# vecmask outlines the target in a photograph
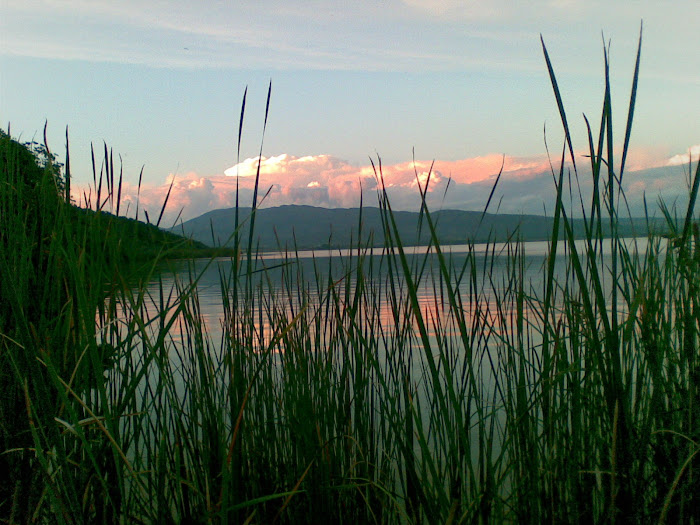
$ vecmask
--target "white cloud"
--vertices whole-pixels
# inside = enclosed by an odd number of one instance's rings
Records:
[[[691,159],[694,162],[700,162],[700,144],[695,144],[697,145],[690,146],[687,153],[675,155],[668,160],[668,165],[687,165]]]
[[[483,23],[489,21],[497,21],[502,24],[506,21],[515,20],[526,21],[536,19],[540,20],[540,26],[545,25],[549,19],[555,17],[559,20],[578,17],[587,10],[595,10],[593,2],[584,2],[580,0],[532,0],[528,2],[516,3],[506,0],[492,0],[488,2],[472,0],[402,0],[405,5],[420,12],[425,15],[460,21]]]
[[[458,16],[470,19],[477,19],[493,16],[498,7],[494,7],[496,2],[482,2],[451,0],[402,0],[405,4],[412,8],[420,10],[430,15],[445,16],[445,15]]]

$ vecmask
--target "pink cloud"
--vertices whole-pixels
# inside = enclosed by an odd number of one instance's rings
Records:
[[[365,205],[376,205],[372,198],[378,188],[377,174],[371,164],[358,166],[329,155],[304,156],[282,155],[248,159],[226,170],[223,175],[205,176],[192,172],[180,175],[169,175],[162,185],[143,185],[138,196],[136,186],[125,181],[122,191],[121,214],[135,215],[137,201],[140,210],[147,210],[152,221],[156,220],[171,182],[172,188],[162,224],[170,225],[180,213],[183,221],[211,210],[235,206],[238,190],[240,206],[251,206],[256,174],[260,163],[260,176],[258,194],[261,206],[266,207],[288,204],[303,204],[328,207],[357,207],[363,192]],[[478,207],[486,197],[475,191],[463,192],[473,184],[482,187],[489,187],[503,166],[502,186],[517,184],[519,188],[537,187],[529,182],[550,172],[549,162],[545,156],[529,157],[510,157],[495,154],[451,161],[436,161],[418,160],[382,166],[381,171],[384,185],[392,198],[396,197],[396,204],[404,209],[417,206],[419,202],[418,184],[424,187],[430,175],[429,191],[439,204],[448,182],[462,189],[452,200],[457,204],[471,195],[463,204]],[[627,167],[650,164],[651,156],[630,155],[630,159],[640,159],[635,164],[630,160]],[[654,187],[652,181],[639,181],[632,192]],[[543,197],[538,193],[532,197],[540,203]],[[523,199],[524,195],[515,195],[515,199]],[[472,203],[470,199],[477,199],[479,203]]]
[[[284,154],[279,156],[248,159],[224,171],[226,175],[234,177],[238,175],[242,185],[252,185],[259,161],[260,167],[261,184],[283,176],[288,184],[307,187],[311,184],[325,185],[331,181],[360,180],[364,182],[375,178],[375,173],[371,165],[357,167],[340,159],[327,155],[299,157]],[[426,180],[432,164],[431,180],[436,183],[438,179],[451,178],[458,183],[470,183],[490,179],[498,173],[503,162],[502,155],[490,155],[481,157],[452,161],[435,161],[417,160],[391,165],[383,165],[381,171],[387,187],[400,186],[416,186],[416,172],[421,180]],[[547,166],[544,158],[526,158],[506,157],[504,170],[518,176],[525,176],[545,170]]]
[[[329,155],[304,156],[298,157],[286,154],[276,156],[247,159],[225,170],[224,174],[205,177],[193,172],[180,175],[170,174],[162,185],[142,185],[140,193],[135,185],[125,181],[122,190],[121,214],[135,215],[138,200],[139,210],[147,210],[152,221],[156,220],[171,183],[172,187],[162,222],[167,225],[181,213],[181,218],[186,220],[210,210],[235,206],[237,190],[241,206],[250,206],[257,170],[260,163],[259,198],[263,197],[260,206],[275,206],[285,204],[303,204],[331,207],[357,207],[360,202],[360,194],[364,192],[371,196],[377,189],[377,174],[371,164],[357,166]],[[418,198],[418,184],[424,187],[430,174],[429,192],[443,191],[449,180],[462,184],[492,180],[497,175],[503,162],[501,154],[451,161],[432,161],[420,160],[381,166],[381,173],[385,187],[391,192],[402,191]],[[521,178],[543,171],[547,166],[542,158],[522,158],[506,157],[504,169],[510,177]]]
[[[161,224],[169,226],[181,211],[183,217],[190,218],[212,209],[235,206],[236,181],[225,177],[204,177],[193,172],[178,176],[169,175],[162,185],[142,184],[140,191],[137,185],[123,180],[120,207],[120,214],[134,217],[138,204],[139,218],[144,219],[147,211],[151,221],[157,220],[172,181],[172,186]],[[80,205],[85,206],[86,195],[94,209],[96,200],[95,190],[74,187],[72,194],[75,201]],[[116,202],[106,201],[103,210],[116,213]]]

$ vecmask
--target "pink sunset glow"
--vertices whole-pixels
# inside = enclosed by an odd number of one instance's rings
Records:
[[[136,184],[125,180],[122,187],[121,212],[134,217],[138,201],[139,210],[148,210],[151,221],[158,216],[166,195],[171,190],[162,223],[169,226],[175,219],[186,220],[211,210],[236,206],[237,192],[239,206],[250,206],[258,165],[260,173],[258,194],[260,206],[267,207],[289,204],[300,204],[329,207],[358,207],[362,193],[365,206],[376,206],[374,196],[378,187],[379,160],[359,166],[329,155],[297,156],[282,154],[274,156],[247,159],[227,169],[220,175],[204,176],[195,172],[168,176],[162,185],[144,184],[139,191]],[[396,209],[410,209],[419,200],[418,183],[424,188],[430,173],[428,202],[432,205],[476,209],[484,203],[491,186],[502,168],[501,185],[511,189],[504,197],[504,211],[537,213],[545,196],[541,194],[551,188],[551,167],[546,156],[514,157],[492,154],[484,156],[450,161],[417,160],[381,166],[382,179]],[[656,174],[642,176],[648,168],[679,164],[688,157],[681,154],[665,159],[645,151],[631,152],[626,169],[630,195],[642,196],[646,190],[679,186],[679,180]],[[585,170],[589,163],[583,152],[576,152],[579,170]],[[84,200],[82,189],[75,189],[74,198],[80,202]],[[509,197],[514,204],[508,208]],[[559,159],[551,159],[555,166]]]

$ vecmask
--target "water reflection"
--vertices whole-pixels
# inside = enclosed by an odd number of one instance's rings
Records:
[[[248,325],[252,319],[256,339],[263,343],[272,341],[283,330],[293,324],[301,311],[306,319],[327,315],[338,307],[359,309],[358,318],[371,317],[373,329],[389,333],[408,317],[413,317],[406,307],[411,304],[410,286],[401,268],[398,255],[383,249],[362,250],[321,250],[290,253],[274,252],[259,254],[252,263],[250,282],[246,283],[245,261],[238,282],[233,274],[234,262],[230,258],[170,262],[146,289],[151,299],[145,303],[146,314],[151,318],[169,304],[174,304],[194,280],[194,314],[216,348],[221,346],[222,335],[236,333],[236,324],[245,318]],[[442,278],[440,264],[434,248],[424,246],[406,248],[407,261],[411,269],[410,276],[418,304],[431,338],[441,332],[457,330],[451,310],[456,305],[468,324],[473,324],[475,315],[489,316],[487,325],[505,330],[504,324],[517,306],[528,317],[531,308],[529,302],[544,298],[548,241],[515,244],[486,244],[446,246],[442,248],[449,279]],[[565,261],[570,249],[564,242],[558,242],[555,277],[560,283],[567,278]],[[645,253],[647,239],[623,239],[632,252]],[[181,318],[175,321],[171,334],[174,340],[181,339],[187,328]],[[518,306],[511,298],[519,293],[528,299]],[[577,240],[576,247],[579,254],[584,252],[586,243]],[[610,253],[610,241],[605,241],[601,247],[604,253]],[[456,298],[457,305],[449,303],[451,294]]]

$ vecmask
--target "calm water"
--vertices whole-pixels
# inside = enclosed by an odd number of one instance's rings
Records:
[[[272,304],[284,305],[290,313],[306,304],[308,309],[318,307],[331,286],[340,294],[353,290],[357,280],[358,261],[357,250],[315,250],[289,254],[277,252],[263,253],[254,261],[253,294],[257,308],[266,309]],[[453,245],[441,248],[448,261],[452,285],[457,289],[466,312],[477,295],[481,307],[501,296],[507,288],[514,286],[512,275],[522,272],[525,294],[534,297],[544,298],[548,242],[524,242],[516,248],[523,255],[521,267],[512,269],[515,246],[502,244]],[[219,346],[225,315],[221,282],[231,282],[232,261],[227,257],[211,261],[202,259],[191,262],[176,261],[163,268],[158,281],[151,282],[148,289],[152,299],[146,306],[150,316],[158,311],[162,286],[164,301],[173,301],[179,288],[185,287],[196,275],[199,316],[213,342]],[[405,248],[416,284],[421,310],[436,309],[447,302],[445,287],[440,284],[438,259],[433,250],[424,246]],[[401,297],[407,297],[405,277],[388,272],[387,255],[383,248],[363,251],[363,272],[367,287],[380,297],[380,303],[384,303],[393,284]],[[558,248],[557,278],[561,280],[564,276],[567,248],[560,241]],[[381,323],[388,325],[394,323],[392,308],[388,302],[381,305]],[[631,251],[645,252],[648,241],[644,239],[624,239]],[[270,327],[266,315],[259,315],[256,329],[268,334]],[[586,244],[577,240],[577,249],[581,254]],[[611,244],[605,241],[604,252],[609,253]],[[608,263],[610,259],[605,257],[602,264]]]

